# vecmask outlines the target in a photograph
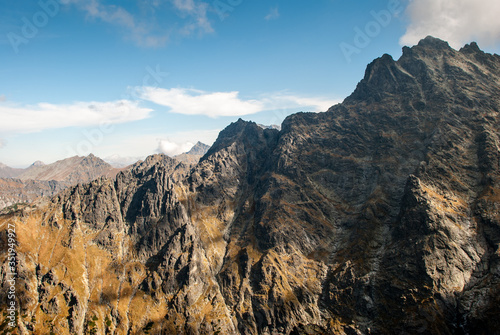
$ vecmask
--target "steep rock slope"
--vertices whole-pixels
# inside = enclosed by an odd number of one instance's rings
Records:
[[[444,334],[493,334],[499,330],[500,262],[499,186],[500,56],[482,53],[474,42],[458,51],[430,36],[411,48],[404,48],[402,57],[396,62],[387,54],[371,63],[353,95],[324,113],[299,113],[286,118],[280,131],[240,120],[227,127],[197,165],[189,167],[164,155],[151,156],[111,179],[103,178],[65,190],[50,201],[0,217],[2,243],[6,244],[6,223],[15,224],[18,242],[19,333],[176,334],[386,334],[423,333]],[[6,277],[6,253],[0,275]],[[7,292],[4,280],[1,292]]]

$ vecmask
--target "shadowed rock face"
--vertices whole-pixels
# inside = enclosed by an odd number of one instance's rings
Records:
[[[0,217],[1,223],[14,222],[18,236],[19,299],[21,306],[20,329],[25,332],[124,334],[416,334],[494,334],[499,327],[500,291],[499,157],[500,57],[483,53],[474,43],[456,51],[440,40],[428,37],[412,48],[404,48],[402,57],[396,62],[387,54],[371,63],[353,95],[324,113],[297,113],[284,120],[280,131],[240,120],[227,127],[197,165],[191,167],[163,155],[152,156],[117,175],[114,180],[104,178],[63,191],[48,203]],[[1,270],[2,279],[6,272],[6,260]]]

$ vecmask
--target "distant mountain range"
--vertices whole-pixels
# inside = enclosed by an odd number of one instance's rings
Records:
[[[178,155],[174,156],[174,158],[185,163],[192,164],[197,164],[200,159],[208,150],[211,147],[198,141],[189,151]]]
[[[61,160],[55,162],[47,165],[40,161],[37,161],[25,169],[20,169],[12,168],[0,163],[0,210],[13,204],[31,202],[41,196],[52,196],[58,192],[68,187],[81,183],[86,183],[101,177],[114,178],[118,172],[127,168],[115,168],[100,158],[91,154],[84,157],[76,156]],[[209,146],[199,142],[190,150],[174,158],[188,164],[195,164],[207,151]]]
[[[21,202],[31,202],[40,196],[51,196],[67,187],[75,185],[79,183],[85,183],[100,177],[108,177],[113,178],[120,170],[112,166],[94,155],[91,154],[85,157],[76,156],[58,161],[54,163],[46,165],[40,161],[34,163],[25,169],[14,169],[2,164],[0,167],[0,174],[5,177],[0,179],[0,209]]]
[[[24,172],[24,169],[12,168],[4,164],[0,163],[0,178],[10,178],[19,176],[20,174]]]
[[[369,335],[402,334],[500,334],[500,56],[482,52],[475,42],[455,51],[445,42],[429,36],[411,48],[405,47],[398,61],[386,54],[370,63],[352,95],[323,113],[297,113],[286,117],[279,130],[259,127],[256,123],[239,120],[227,126],[197,164],[191,165],[161,154],[151,156],[118,173],[115,178],[101,178],[69,187],[48,200],[13,209],[0,217],[0,246],[8,245],[8,225],[16,227],[18,324],[20,334],[208,334],[281,335],[312,334]],[[6,278],[9,267],[7,247],[0,249],[0,278]],[[6,311],[10,284],[5,279],[0,284],[0,306]],[[6,313],[0,314],[0,325],[6,324]]]
[[[57,161],[51,164],[46,165],[40,161],[36,162],[22,172],[17,178],[23,180],[54,181],[62,182],[68,184],[84,183],[102,176],[109,177],[114,177],[119,170],[92,154],[85,157],[77,156]]]

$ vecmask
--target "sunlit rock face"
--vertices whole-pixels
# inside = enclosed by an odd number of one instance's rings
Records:
[[[457,52],[440,40],[428,37],[412,48],[404,48],[402,57],[396,61],[386,54],[370,64],[352,96],[324,113],[300,113],[289,116],[279,130],[240,120],[228,126],[195,166],[161,155],[151,156],[110,179],[103,178],[68,189],[48,201],[0,216],[2,244],[7,244],[7,223],[16,225],[18,261],[17,296],[19,309],[19,333],[60,334],[497,334],[500,311],[500,189],[499,166],[500,56],[483,53],[474,42]],[[0,276],[6,278],[7,254],[3,252]],[[6,303],[7,284],[3,279],[0,300]]]

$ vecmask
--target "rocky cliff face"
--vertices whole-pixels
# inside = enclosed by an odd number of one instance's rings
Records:
[[[299,113],[286,118],[280,131],[240,120],[227,127],[197,165],[191,168],[164,155],[151,156],[111,179],[102,178],[64,191],[48,202],[0,217],[3,244],[6,240],[5,223],[16,224],[18,247],[19,333],[96,334],[447,334],[493,334],[498,332],[500,307],[499,141],[500,119],[500,57],[484,53],[473,43],[456,52],[443,41],[428,37],[412,48],[404,48],[403,56],[396,62],[387,54],[371,63],[353,95],[324,113]],[[6,255],[2,254],[3,265],[0,274],[5,279]],[[2,280],[2,295],[8,285]]]

